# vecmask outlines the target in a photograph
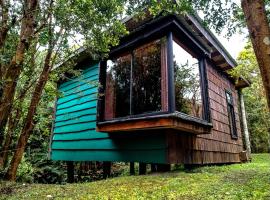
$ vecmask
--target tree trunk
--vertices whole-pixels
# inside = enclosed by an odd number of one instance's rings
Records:
[[[244,137],[245,141],[245,145],[248,156],[248,159],[252,158],[251,157],[251,147],[250,143],[249,134],[247,123],[245,108],[243,95],[241,89],[239,92],[240,104],[242,120],[243,130]]]
[[[4,136],[4,130],[7,122],[8,116],[11,110],[11,106],[14,98],[16,86],[17,86],[17,81],[21,72],[22,67],[24,59],[25,52],[30,45],[30,41],[32,36],[34,32],[35,20],[35,12],[37,7],[38,1],[36,0],[27,0],[25,2],[26,12],[22,20],[22,22],[19,42],[17,46],[16,52],[8,66],[6,66],[7,70],[3,78],[4,83],[2,87],[2,95],[0,101],[0,146],[2,145]]]
[[[270,109],[270,29],[266,14],[265,5],[264,0],[241,0],[241,5],[243,10],[249,33],[254,50],[260,70],[266,95],[269,111]]]
[[[1,8],[1,13],[2,17],[0,31],[0,50],[3,47],[5,42],[8,31],[9,30],[8,25],[8,21],[9,17],[8,12],[8,8],[6,4],[5,0],[0,0],[0,4],[2,9]]]
[[[48,79],[50,71],[51,71],[50,61],[52,54],[52,49],[53,48],[49,49],[47,55],[45,59],[44,67],[33,93],[31,101],[25,121],[24,126],[21,132],[12,160],[5,177],[8,181],[9,180],[15,181],[16,177],[17,170],[22,158],[27,142],[34,127],[34,116],[36,113],[37,107],[41,98],[42,92]]]
[[[7,162],[8,158],[9,148],[12,141],[12,133],[14,130],[14,120],[10,117],[8,121],[9,121],[8,124],[8,128],[7,133],[5,139],[4,145],[1,151],[0,156],[0,168],[4,168]]]
[[[11,114],[10,114],[8,122],[8,126],[7,133],[5,139],[4,145],[3,146],[2,151],[0,154],[0,169],[1,167],[5,168],[8,160],[9,148],[12,142],[12,133],[14,133],[17,126],[18,125],[21,118],[22,110],[22,104],[26,95],[27,91],[27,89],[26,89],[29,84],[30,83],[26,84],[23,90],[20,95],[18,108],[17,108],[14,116]]]

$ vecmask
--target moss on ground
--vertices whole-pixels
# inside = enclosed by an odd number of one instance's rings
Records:
[[[269,154],[255,154],[251,163],[218,166],[202,167],[187,172],[183,171],[175,171],[167,173],[155,174],[151,174],[143,176],[130,176],[114,178],[96,182],[76,184],[55,185],[29,184],[2,182],[0,186],[0,199],[90,199],[176,199],[199,200],[242,199],[252,199],[256,200],[263,199],[270,199],[270,158]]]

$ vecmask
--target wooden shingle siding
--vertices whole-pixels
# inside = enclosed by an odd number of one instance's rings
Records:
[[[238,95],[234,85],[222,72],[219,72],[213,64],[208,61],[206,67],[207,71],[209,96],[210,102],[210,109],[213,127],[210,135],[198,135],[196,139],[194,139],[195,143],[193,149],[192,154],[196,154],[189,160],[192,164],[224,163],[229,162],[240,162],[239,153],[243,150],[242,137],[240,125],[240,121],[238,111]],[[231,91],[233,96],[234,103],[234,107],[238,139],[232,139],[230,131],[225,90]]]
[[[51,157],[53,160],[76,161],[130,161],[163,163],[167,163],[166,156],[167,149],[165,135],[162,131],[150,131],[147,136],[143,133],[130,133],[122,134],[114,133],[112,136],[107,133],[96,132],[97,99],[98,85],[98,77],[99,67],[98,63],[93,65],[90,65],[82,72],[78,78],[70,79],[62,83],[59,87],[59,91],[62,93],[58,99],[56,105],[55,119],[51,149]]]
[[[207,61],[206,72],[207,70],[209,99],[210,104],[211,120],[213,127],[210,134],[206,134],[194,136],[180,133],[176,131],[169,131],[167,134],[167,142],[169,147],[168,152],[168,162],[173,163],[196,164],[232,163],[240,162],[239,153],[243,150],[242,137],[238,109],[238,95],[233,84],[223,73],[216,70],[216,67]],[[233,139],[230,132],[226,98],[225,94],[225,90],[231,91],[233,96],[236,124],[238,136],[238,139]]]

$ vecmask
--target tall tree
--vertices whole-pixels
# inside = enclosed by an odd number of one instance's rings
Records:
[[[267,107],[267,102],[265,94],[261,76],[260,77],[260,72],[254,51],[253,50],[250,41],[240,53],[237,59],[238,65],[235,69],[231,71],[232,75],[237,77],[242,76],[252,81],[252,85],[250,87],[243,89],[243,94],[245,102],[245,106],[247,115],[247,124],[249,129],[250,135],[251,148],[252,152],[260,153],[269,151],[270,140],[269,136],[270,132],[270,114]]]
[[[43,1],[27,0],[18,3],[15,7],[7,6],[8,11],[7,14],[14,13],[14,8],[20,19],[4,34],[1,35],[3,56],[1,56],[1,88],[2,90],[0,98],[0,144],[2,144],[6,123],[10,115],[14,101],[18,96],[19,87],[18,86],[19,78],[28,67],[42,69],[34,71],[39,74],[32,76],[38,79],[32,80],[31,89],[27,92],[32,96],[25,115],[23,115],[23,123],[12,160],[6,175],[6,179],[15,180],[18,166],[22,158],[23,153],[29,138],[33,130],[35,122],[34,119],[43,90],[47,82],[51,72],[56,63],[63,62],[72,54],[74,49],[82,45],[89,49],[93,55],[99,53],[106,54],[110,46],[118,43],[118,37],[126,33],[124,26],[120,22],[122,13],[124,9],[123,1],[120,0],[116,1],[103,0],[99,1],[85,1],[81,0],[69,2],[62,0],[52,1]],[[32,58],[36,58],[40,61],[35,63],[27,62],[28,57]],[[19,40],[9,41],[13,34],[19,36]],[[9,144],[10,133],[9,130],[6,139]],[[6,11],[3,6],[7,4],[1,4],[1,11]],[[3,16],[0,23],[6,23]],[[13,50],[9,46],[17,47]],[[44,50],[37,50],[40,46]],[[85,41],[80,43],[79,39]],[[34,52],[29,50],[34,48]]]
[[[248,28],[250,37],[254,50],[260,70],[262,78],[268,104],[270,110],[270,30],[269,23],[266,12],[265,7],[266,6],[264,0],[242,0],[241,3],[245,18]]]

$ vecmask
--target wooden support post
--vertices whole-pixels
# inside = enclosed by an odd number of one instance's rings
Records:
[[[67,166],[67,182],[70,183],[74,183],[74,165],[73,161],[68,161],[66,162]]]
[[[184,169],[189,171],[195,169],[196,167],[196,165],[192,164],[184,164]]]
[[[160,172],[167,172],[171,170],[171,165],[169,164],[157,164],[157,171]]]
[[[139,175],[145,175],[146,173],[146,163],[139,163]]]
[[[157,164],[151,164],[151,172],[157,172]]]
[[[109,177],[110,177],[111,173],[111,162],[107,161],[104,161],[103,164],[103,178],[105,179]]]
[[[134,162],[130,162],[130,175],[135,175],[135,169]]]

